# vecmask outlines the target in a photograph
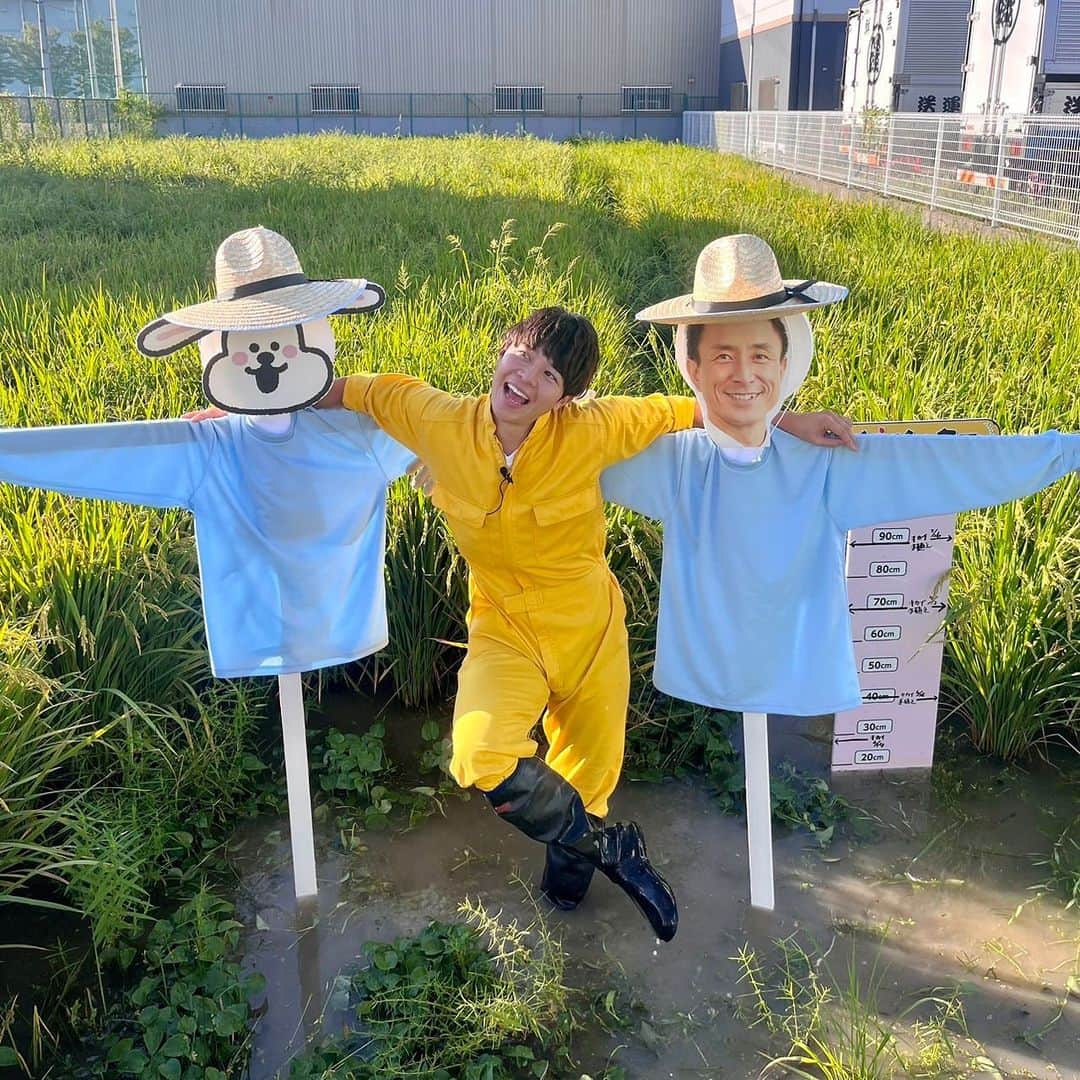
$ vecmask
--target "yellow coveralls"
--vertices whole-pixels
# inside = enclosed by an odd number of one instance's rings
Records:
[[[517,451],[510,470],[496,434],[488,396],[462,397],[443,392],[414,377],[395,375],[357,375],[345,380],[344,406],[370,415],[386,432],[417,454],[435,479],[431,500],[442,510],[470,571],[467,653],[460,670],[453,722],[451,773],[458,785],[491,791],[538,749],[530,734],[540,716],[549,746],[545,762],[577,789],[589,813],[603,818],[622,766],[629,687],[629,663],[623,597],[605,558],[605,525],[599,479],[602,469],[641,451],[662,434],[693,426],[695,400],[681,397],[602,397],[568,404],[542,416]]]

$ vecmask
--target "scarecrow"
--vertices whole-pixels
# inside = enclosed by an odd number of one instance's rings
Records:
[[[744,712],[744,735],[766,753],[765,714],[816,715],[856,708],[862,703],[853,652],[844,570],[846,533],[856,527],[990,506],[1023,497],[1080,468],[1080,436],[1052,431],[1032,436],[860,435],[857,454],[820,450],[773,427],[772,419],[806,379],[814,352],[808,312],[842,300],[848,290],[825,282],[782,280],[772,249],[758,237],[734,234],[712,242],[699,254],[692,292],[639,311],[639,320],[676,325],[676,359],[702,407],[705,428],[664,436],[639,455],[607,469],[602,478],[604,497],[664,522],[664,548],[654,682],[664,693],[707,706]],[[764,828],[768,826],[767,756],[764,775],[753,776],[747,742],[747,799],[764,783]]]
[[[335,339],[327,316],[374,312],[385,302],[382,287],[361,279],[315,280],[307,278],[288,240],[260,226],[232,234],[217,248],[215,299],[172,311],[142,328],[136,344],[144,356],[161,357],[197,341],[203,364],[203,392],[227,414],[212,423],[193,424],[184,419],[0,430],[0,480],[75,495],[156,507],[183,507],[193,512],[211,668],[217,677],[278,676],[279,682],[297,896],[315,895],[316,885],[300,673],[365,657],[387,644],[383,566],[386,487],[409,466],[414,456],[362,415],[310,409],[332,385]]]

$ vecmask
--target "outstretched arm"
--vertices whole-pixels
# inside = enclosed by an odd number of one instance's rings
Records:
[[[858,437],[860,452],[856,455],[834,454],[830,460],[825,492],[827,509],[838,526],[845,529],[878,523],[991,506],[1030,495],[1080,467],[1080,436],[1052,431],[1033,436],[869,435]]]
[[[0,430],[0,481],[75,495],[159,507],[187,506],[205,471],[205,441],[197,439],[194,427],[185,421],[169,420]]]
[[[600,480],[604,499],[658,520],[665,520],[674,505],[678,492],[680,470],[679,435],[660,437],[639,454],[610,466],[601,473]]]
[[[351,375],[343,381],[341,401],[346,408],[369,415],[386,433],[419,456],[424,456],[425,436],[431,434],[431,421],[450,419],[464,409],[466,400],[438,389],[415,377],[395,374]]]
[[[600,425],[602,442],[599,447],[603,465],[608,466],[638,454],[662,435],[700,425],[700,413],[695,398],[655,393],[643,396],[601,396],[588,401],[585,406]]]

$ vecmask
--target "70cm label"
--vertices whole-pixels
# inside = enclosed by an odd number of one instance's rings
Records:
[[[903,608],[905,603],[905,599],[903,594],[872,594],[867,596],[867,607],[873,609],[896,609]]]

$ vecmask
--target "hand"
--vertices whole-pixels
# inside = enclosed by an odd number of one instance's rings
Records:
[[[776,421],[777,427],[798,438],[814,445],[830,447],[840,445],[857,452],[858,447],[850,420],[832,411],[800,413],[785,412]]]
[[[429,468],[417,457],[407,469],[407,474],[410,478],[410,484],[416,490],[430,497],[435,485],[435,480]]]
[[[207,420],[217,419],[228,415],[228,413],[221,409],[216,407],[209,407],[197,410],[183,414],[182,418],[187,420],[199,422]]]
[[[343,397],[346,381],[345,377],[338,377],[333,380],[330,388],[325,395],[316,402],[314,407],[318,409],[335,408],[343,408]]]

